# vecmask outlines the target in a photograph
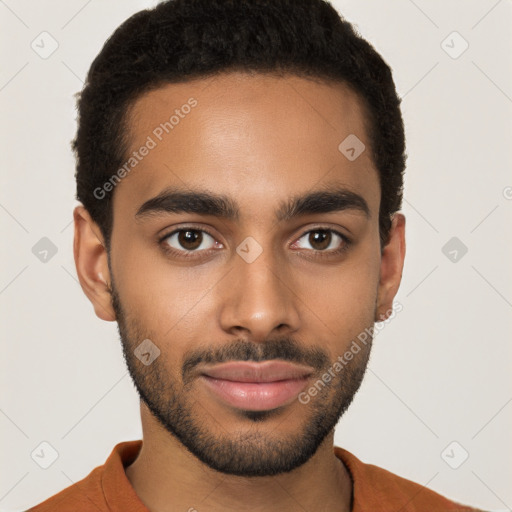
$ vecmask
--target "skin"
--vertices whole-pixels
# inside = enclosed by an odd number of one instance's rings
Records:
[[[395,213],[389,242],[381,251],[378,224],[380,186],[366,131],[364,109],[357,95],[344,85],[309,80],[295,76],[251,75],[235,72],[182,84],[169,84],[137,98],[130,115],[130,149],[138,149],[159,124],[193,96],[199,103],[137,166],[114,190],[114,219],[110,263],[101,232],[82,205],[75,208],[75,258],[80,284],[93,305],[97,316],[106,321],[118,321],[126,359],[135,384],[155,401],[150,406],[141,399],[143,447],[136,461],[126,469],[126,475],[141,499],[151,511],[226,511],[351,510],[352,486],[349,472],[333,452],[334,426],[356,392],[365,369],[370,348],[363,349],[344,372],[306,405],[296,400],[261,417],[233,408],[212,396],[198,377],[199,364],[183,377],[183,362],[193,353],[220,361],[230,347],[235,360],[241,359],[243,344],[253,358],[297,361],[313,352],[319,356],[313,382],[347,349],[360,332],[389,316],[401,279],[405,253],[405,217]],[[197,214],[160,212],[139,220],[134,216],[141,205],[170,185],[205,190],[231,197],[238,205],[241,217],[235,221]],[[362,196],[369,206],[369,218],[357,209],[312,214],[277,222],[273,212],[283,200],[336,184]],[[165,243],[186,253],[175,237],[159,242],[161,236],[192,224],[195,229],[208,229],[212,234],[190,260],[164,252]],[[307,237],[310,231],[321,228],[337,230],[353,240],[344,253],[326,255],[326,250]],[[160,355],[150,366],[141,365],[132,352],[147,337],[159,347]],[[355,161],[349,161],[337,148],[349,134],[356,134],[367,148]],[[161,419],[177,422],[175,404],[190,423],[181,425],[198,452],[193,454]],[[248,264],[235,250],[250,235],[263,248],[259,258]],[[292,455],[307,448],[306,433],[316,433],[314,451],[301,461]],[[219,469],[208,463],[206,438],[216,441]],[[238,438],[236,468],[226,457],[230,445]],[[327,253],[344,243],[334,234]],[[258,467],[260,476],[245,476],[241,470]],[[320,413],[328,431],[313,423]],[[194,437],[190,427],[196,427],[204,438]],[[283,340],[291,342],[291,350],[284,352]]]

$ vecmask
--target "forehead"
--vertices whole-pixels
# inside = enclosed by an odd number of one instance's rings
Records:
[[[332,181],[364,196],[372,209],[377,208],[380,200],[379,180],[371,155],[363,104],[357,94],[344,84],[313,81],[292,75],[284,76],[233,72],[213,77],[176,84],[166,84],[141,96],[132,106],[127,117],[130,141],[128,158],[138,151],[137,161],[115,191],[113,208],[122,207],[125,213],[134,214],[140,204],[169,187],[210,189],[234,198],[249,210],[261,214],[261,207],[279,202],[285,197],[328,186]],[[353,146],[355,140],[357,152],[365,148],[357,159],[349,159],[343,151],[346,145]],[[145,146],[150,148],[142,158],[139,150]]]

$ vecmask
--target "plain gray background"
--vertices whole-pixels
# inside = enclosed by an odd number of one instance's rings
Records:
[[[377,335],[368,373],[353,405],[337,427],[336,442],[362,459],[429,487],[455,500],[490,510],[512,509],[512,388],[511,384],[512,240],[512,154],[510,150],[512,130],[511,1],[341,0],[332,3],[376,48],[393,69],[406,123],[408,154],[404,208],[407,219],[407,254],[403,280],[397,299],[404,309]],[[2,339],[0,417],[1,445],[0,510],[21,511],[81,479],[105,460],[117,442],[141,438],[137,396],[124,366],[116,325],[98,320],[77,281],[72,252],[72,210],[75,204],[74,161],[69,144],[75,133],[75,93],[79,91],[89,65],[113,30],[132,13],[156,3],[152,1],[55,0],[51,1],[0,0],[2,66],[0,70],[1,157],[0,220],[2,231],[0,282],[1,335]],[[52,454],[49,443],[59,457],[45,470],[31,453]]]

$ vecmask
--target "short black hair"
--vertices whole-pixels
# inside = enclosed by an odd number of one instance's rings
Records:
[[[287,74],[342,83],[349,86],[362,101],[372,157],[379,174],[381,193],[379,220],[381,249],[388,243],[392,217],[401,207],[406,156],[404,126],[391,69],[373,47],[325,0],[167,0],[150,9],[139,11],[121,24],[106,42],[90,67],[83,90],[78,95],[78,129],[72,145],[76,158],[77,199],[82,203],[99,227],[109,251],[113,224],[112,192],[99,198],[94,191],[103,186],[127,160],[129,127],[127,121],[129,109],[142,94],[168,83],[181,83],[199,78],[215,76],[230,71]]]

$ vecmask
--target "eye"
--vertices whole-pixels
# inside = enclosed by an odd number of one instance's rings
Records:
[[[300,246],[300,241],[305,240],[301,243],[309,244],[311,249],[315,251],[331,253],[338,253],[348,248],[350,241],[347,237],[332,229],[324,228],[316,228],[318,229],[311,230],[306,233],[294,243],[295,247],[298,243],[300,248],[304,248],[308,249],[308,247]]]
[[[212,236],[202,229],[188,228],[182,228],[171,233],[165,236],[161,241],[166,245],[168,249],[180,252],[197,252],[201,250],[208,250],[216,247],[217,241]]]
[[[212,234],[202,228],[201,229],[190,226],[186,226],[165,235],[159,240],[164,250],[172,256],[184,258],[210,254],[214,250],[223,248],[222,244],[216,240]],[[335,230],[328,228],[316,228],[305,233],[291,246],[294,248],[312,250],[315,257],[325,257],[339,255],[348,250],[352,242],[344,235]],[[305,246],[302,244],[309,244],[309,247]]]

